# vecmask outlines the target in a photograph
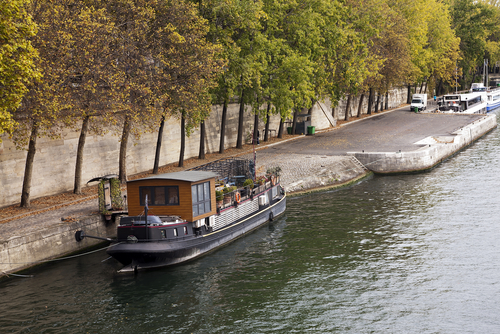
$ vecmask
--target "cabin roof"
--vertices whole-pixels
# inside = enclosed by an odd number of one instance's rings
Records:
[[[134,182],[146,180],[171,180],[191,182],[197,182],[205,180],[212,178],[216,178],[218,176],[216,173],[207,171],[182,171],[180,172],[166,173],[129,181],[127,182]]]

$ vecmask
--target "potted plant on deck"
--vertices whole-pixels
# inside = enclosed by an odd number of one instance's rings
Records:
[[[216,190],[216,195],[217,207],[222,207],[223,204],[224,194],[222,190]]]
[[[246,196],[251,192],[254,187],[254,181],[251,179],[246,179],[243,184],[242,196]]]
[[[230,187],[226,187],[223,189],[224,197],[224,204],[228,204],[232,202],[232,194],[230,194],[238,188],[235,186],[228,186]]]
[[[264,185],[266,181],[266,178],[264,176],[260,176],[256,178],[256,182],[254,182],[258,185]]]

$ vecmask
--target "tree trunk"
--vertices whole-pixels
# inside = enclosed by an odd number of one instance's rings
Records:
[[[344,120],[347,121],[349,121],[350,108],[351,98],[351,94],[349,94],[348,97],[346,105],[345,114]]]
[[[410,104],[411,102],[411,86],[412,85],[408,84],[407,89],[407,104]]]
[[[82,175],[83,157],[83,153],[86,140],[86,136],[88,131],[90,116],[87,115],[83,120],[77,149],[77,153],[75,169],[74,189],[73,192],[75,194],[81,194],[81,181]]]
[[[389,100],[389,95],[387,90],[385,97],[385,110],[388,110],[389,108],[389,104],[388,106]]]
[[[294,111],[293,115],[292,126],[292,134],[293,136],[296,132],[297,118],[297,111]]]
[[[201,159],[205,159],[205,141],[206,133],[205,124],[203,120],[200,125],[200,140],[199,157],[197,158]]]
[[[436,95],[439,96],[443,94],[441,94],[442,86],[442,79],[440,79],[438,85],[437,89],[436,90]]]
[[[178,167],[183,167],[184,158],[185,148],[185,121],[184,112],[182,112],[181,123],[181,142],[180,153],[179,158]]]
[[[369,88],[369,94],[368,103],[368,107],[367,114],[370,115],[372,114],[372,110],[373,96],[373,89],[371,88]]]
[[[420,88],[420,92],[419,90],[420,94],[422,94],[423,89],[424,85],[424,81],[422,81]]]
[[[338,109],[337,107],[333,107],[332,110],[332,116],[334,120],[338,120]]]
[[[154,165],[153,172],[153,174],[158,174],[159,167],[159,163],[161,151],[161,147],[163,134],[165,119],[165,115],[163,115],[161,121],[157,139],[157,143],[156,148]]]
[[[476,80],[476,76],[474,76],[471,82],[467,85],[464,86],[469,87],[473,86],[472,85],[472,83],[478,82]],[[465,83],[465,80],[464,81]]]
[[[362,93],[360,97],[359,104],[358,103],[357,117],[359,118],[361,115],[362,109],[362,105],[364,98],[364,93]]]
[[[266,121],[264,133],[264,142],[267,142],[269,139],[269,135],[270,117],[270,111],[271,105],[269,102],[267,106],[266,117]]]
[[[32,178],[34,159],[36,151],[36,144],[38,133],[38,125],[35,120],[32,126],[31,133],[29,141],[28,152],[26,159],[24,178],[22,190],[20,207],[26,208],[30,207],[30,191]]]
[[[128,116],[125,119],[123,127],[122,136],[120,145],[119,160],[119,178],[121,182],[122,183],[126,183],[127,179],[126,162],[126,157],[128,141],[129,136],[130,132],[130,122],[131,122]]]
[[[375,113],[379,112],[380,96],[380,92],[379,94],[378,92],[377,99],[375,107]]]
[[[239,117],[238,121],[238,125],[237,144],[236,147],[238,149],[242,149],[243,147],[243,136],[244,128],[243,130],[244,120],[244,94],[242,90],[240,101]]]
[[[226,98],[224,101],[222,113],[221,127],[220,132],[220,140],[219,153],[224,153],[225,147],[225,133],[227,114],[227,112],[228,102]]]
[[[278,132],[278,138],[283,138],[283,131],[284,125],[283,120],[280,116],[280,122]]]
[[[314,107],[317,102],[315,99],[311,99],[312,106],[311,104],[311,106],[308,110],[308,115],[312,115],[312,111]]]
[[[253,131],[252,142],[255,146],[255,144],[259,144],[259,136],[260,134],[258,129],[258,125],[259,121],[258,114],[255,114],[254,117],[254,126]]]

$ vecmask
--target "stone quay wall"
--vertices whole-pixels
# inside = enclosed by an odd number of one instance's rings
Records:
[[[37,142],[31,190],[31,199],[73,190],[75,163],[79,132],[65,131],[61,139],[53,140],[40,137]],[[26,151],[16,149],[9,137],[3,136],[0,145],[0,208],[20,202],[25,167]],[[84,151],[82,179],[84,183],[92,178],[118,172],[119,150],[120,145],[119,136],[110,134],[100,136],[88,134]],[[127,152],[127,176],[153,169],[157,137],[157,132],[143,134],[139,140],[130,137]],[[161,151],[160,166],[178,161],[180,152],[180,121],[172,118],[166,120]],[[218,152],[219,148],[222,105],[212,107],[212,112],[206,123],[206,153]],[[324,129],[337,125],[333,116],[332,104],[328,101],[316,103],[312,109],[311,124],[318,130]],[[237,140],[239,105],[235,103],[228,106],[225,148],[234,147]],[[186,140],[185,159],[199,156],[199,131],[195,130]],[[395,107],[406,102],[406,87],[389,91],[389,108]],[[251,139],[254,117],[249,106],[246,108],[244,123],[245,142]],[[277,130],[271,134],[276,135],[279,125],[279,117],[275,115],[270,117],[270,129]],[[338,117],[342,119],[345,112],[345,99],[336,106]],[[359,99],[353,99],[351,112],[356,113]],[[261,141],[263,138],[264,122],[260,121],[259,127]],[[364,98],[363,113],[367,111],[367,97]]]
[[[0,240],[0,277],[8,273],[14,272],[64,256],[74,253],[80,253],[84,250],[102,243],[102,240],[89,238],[85,238],[80,242],[76,242],[75,236],[75,232],[79,230],[83,230],[89,235],[97,236],[105,238],[109,238],[116,237],[116,231],[117,223],[113,222],[105,223],[100,214],[90,216],[82,217],[77,221],[67,223],[63,222],[57,225],[53,225],[48,228],[41,228],[35,231],[17,236],[12,237],[7,240]]]
[[[461,150],[465,148],[484,135],[494,129],[497,125],[496,115],[489,114],[458,130],[450,136],[434,136],[426,138],[416,143],[423,146],[417,150],[409,152],[369,152],[365,153],[353,152],[348,154],[355,156],[361,163],[373,172],[379,174],[385,174],[422,171],[432,168],[444,160]],[[461,115],[456,115],[456,117],[461,117]]]

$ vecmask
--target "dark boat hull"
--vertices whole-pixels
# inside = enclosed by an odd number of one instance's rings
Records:
[[[185,262],[203,255],[232,241],[253,230],[284,213],[286,206],[286,196],[284,193],[283,196],[270,205],[248,216],[227,226],[214,231],[201,235],[184,237],[184,239],[172,241],[151,241],[131,243],[123,242],[112,245],[106,252],[126,266],[119,271],[126,272],[169,266]]]

